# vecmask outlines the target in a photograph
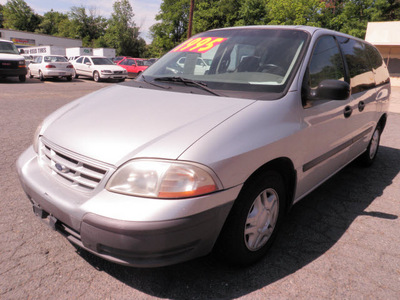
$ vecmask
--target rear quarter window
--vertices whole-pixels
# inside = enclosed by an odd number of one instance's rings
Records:
[[[365,44],[366,50],[373,70],[375,74],[375,81],[377,86],[384,84],[391,82],[390,81],[389,73],[387,67],[384,62],[382,57],[378,50],[374,47],[368,44]]]
[[[365,44],[359,41],[344,37],[338,37],[338,40],[342,49],[349,70],[350,78],[351,93],[353,94],[361,92],[375,87],[375,80],[371,65]]]

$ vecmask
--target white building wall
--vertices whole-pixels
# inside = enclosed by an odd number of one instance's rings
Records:
[[[71,47],[82,47],[82,40],[68,38],[58,37],[42,34],[38,34],[29,32],[13,30],[5,29],[0,29],[0,38],[7,40],[12,40],[17,47],[21,48],[21,47],[44,46],[57,46],[66,48]]]

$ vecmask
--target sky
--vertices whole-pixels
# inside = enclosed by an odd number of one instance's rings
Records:
[[[70,11],[71,6],[76,6],[78,7],[83,6],[87,9],[95,9],[96,15],[100,15],[109,18],[113,10],[113,6],[114,0],[24,0],[37,14],[42,15],[52,9],[56,11],[65,13]],[[162,0],[129,0],[135,14],[134,19],[137,26],[141,27],[141,37],[145,39],[148,44],[151,40],[149,33],[149,28],[156,23],[155,16],[159,11],[160,5]],[[8,0],[0,0],[0,4],[5,4]]]

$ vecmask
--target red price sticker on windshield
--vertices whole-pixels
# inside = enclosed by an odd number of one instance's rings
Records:
[[[171,52],[187,52],[204,53],[210,50],[225,41],[228,38],[208,37],[200,37],[198,38],[193,38],[188,40],[181,44],[177,47],[172,50]]]

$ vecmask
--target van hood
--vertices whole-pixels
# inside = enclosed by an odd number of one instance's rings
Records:
[[[55,112],[45,120],[42,130],[42,135],[51,142],[68,150],[95,160],[118,166],[130,159],[139,157],[176,159],[188,148],[200,138],[219,124],[231,116],[254,102],[254,100],[229,98],[185,93],[179,93],[138,88],[121,85],[117,85],[101,90],[84,97]]]
[[[1,57],[0,59],[2,60],[17,61],[24,60],[24,57],[18,54],[12,54],[4,53],[0,53]]]

